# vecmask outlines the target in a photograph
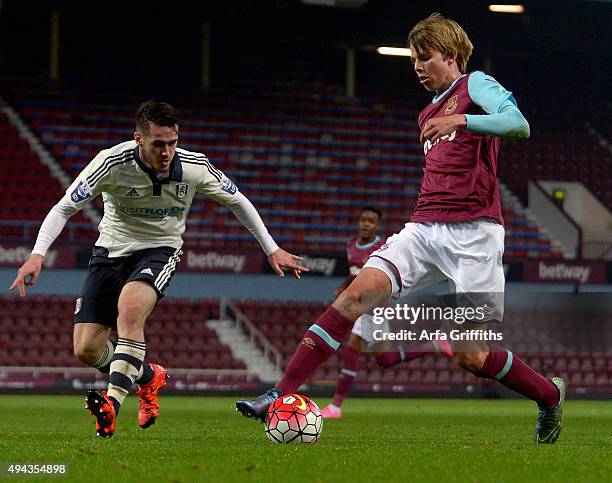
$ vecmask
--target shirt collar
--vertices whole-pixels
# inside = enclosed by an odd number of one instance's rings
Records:
[[[432,101],[434,104],[438,102],[452,89],[459,80],[463,78],[467,74],[463,74],[453,81],[449,87],[442,93],[434,97]]]
[[[380,236],[376,235],[374,239],[370,242],[363,245],[359,243],[359,237],[357,237],[355,244],[356,248],[360,249],[364,249],[369,248],[375,244],[380,240]]]
[[[155,183],[160,183],[164,184],[173,181],[182,181],[183,172],[182,168],[182,164],[179,156],[176,151],[171,163],[170,168],[169,177],[162,179],[163,180],[158,179],[156,174],[154,171],[144,164],[144,163],[140,158],[138,145],[134,149],[134,157],[138,165],[151,179]]]

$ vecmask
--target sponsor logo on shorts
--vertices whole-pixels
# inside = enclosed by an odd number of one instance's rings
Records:
[[[92,195],[89,186],[85,180],[82,180],[78,185],[73,191],[70,196],[72,201],[75,203],[79,203],[91,197]]]
[[[82,298],[77,298],[76,301],[74,315],[78,314],[80,312],[82,305]]]
[[[237,189],[236,185],[230,180],[228,178],[224,178],[222,188],[222,190],[231,195],[233,195],[236,193]]]
[[[485,303],[482,307],[482,311],[486,317],[494,313],[495,311],[496,310],[492,307],[490,307],[486,304]]]
[[[185,197],[187,193],[188,189],[188,184],[185,184],[181,183],[176,186],[176,194],[179,199],[181,199]]]
[[[445,111],[444,111],[446,115],[452,114],[456,109],[458,105],[458,95],[454,95],[448,100],[447,105]]]
[[[134,188],[132,188],[124,195],[127,197],[140,197],[140,193]]]
[[[314,349],[314,348],[316,345],[315,341],[311,338],[309,337],[305,337],[301,340],[304,345],[310,349]]]
[[[141,274],[146,274],[152,276],[154,276],[153,271],[152,272],[151,268],[146,268],[140,271]]]

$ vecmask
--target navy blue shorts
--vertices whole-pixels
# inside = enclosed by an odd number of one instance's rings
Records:
[[[176,268],[181,251],[171,247],[162,247],[146,249],[134,253],[126,257],[108,258],[108,249],[95,246],[88,268],[88,274],[81,292],[81,297],[77,299],[74,317],[74,323],[95,323],[115,327],[118,314],[117,306],[120,294],[124,286],[129,282],[137,280],[148,281],[157,293],[159,299],[163,297],[163,292],[167,288]]]

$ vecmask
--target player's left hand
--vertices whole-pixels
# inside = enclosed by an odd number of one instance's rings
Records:
[[[268,260],[275,273],[281,277],[285,276],[283,269],[290,269],[296,279],[301,279],[301,272],[308,272],[309,269],[296,263],[298,261],[302,261],[301,257],[291,254],[280,248],[277,249],[277,250],[268,256]]]
[[[433,142],[442,137],[449,134],[458,129],[464,129],[467,125],[465,115],[461,114],[434,118],[426,122],[420,136],[420,140],[421,144],[424,144],[426,140]]]

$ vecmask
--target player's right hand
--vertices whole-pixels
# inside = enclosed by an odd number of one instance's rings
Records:
[[[44,258],[38,254],[32,254],[29,258],[19,269],[17,273],[17,276],[9,288],[9,290],[12,290],[17,287],[21,298],[25,297],[26,293],[26,287],[32,287],[36,282],[42,269],[42,265]]]
[[[296,279],[301,279],[301,272],[308,272],[309,269],[297,263],[302,260],[302,258],[287,252],[279,247],[277,250],[268,256],[268,260],[271,266],[277,275],[281,277],[284,277],[283,269],[290,269]]]

